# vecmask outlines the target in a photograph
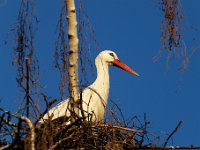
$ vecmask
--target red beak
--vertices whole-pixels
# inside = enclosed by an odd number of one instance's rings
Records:
[[[139,76],[139,74],[125,64],[118,59],[114,59],[114,61],[112,62],[114,66],[116,66],[128,72],[137,76]]]

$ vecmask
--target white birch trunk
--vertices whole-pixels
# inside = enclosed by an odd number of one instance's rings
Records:
[[[69,48],[69,81],[70,99],[72,107],[72,110],[74,110],[75,114],[79,115],[78,114],[79,109],[78,108],[78,41],[77,30],[77,26],[76,13],[75,4],[74,0],[66,0],[66,5],[67,11],[68,17],[67,15],[68,23],[68,30]],[[74,117],[73,121],[75,119]]]

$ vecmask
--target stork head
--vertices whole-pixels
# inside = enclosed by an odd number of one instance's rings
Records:
[[[119,60],[119,59],[115,52],[114,52],[110,50],[105,50],[101,52],[97,57],[98,58],[102,59],[100,60],[108,64],[109,65],[118,67],[128,72],[137,76],[139,76],[139,74],[125,64]]]

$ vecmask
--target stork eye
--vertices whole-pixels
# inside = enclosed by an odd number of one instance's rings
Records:
[[[110,56],[114,57],[114,54],[113,53],[109,53]]]

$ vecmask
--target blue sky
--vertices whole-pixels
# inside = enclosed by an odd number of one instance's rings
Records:
[[[84,5],[93,27],[95,36],[99,44],[101,50],[108,49],[114,50],[120,59],[139,73],[141,77],[136,77],[114,67],[110,68],[111,85],[109,99],[118,103],[127,119],[135,115],[143,116],[145,112],[150,123],[149,130],[157,134],[163,135],[172,131],[180,120],[184,121],[173,137],[173,144],[178,145],[195,145],[199,144],[200,134],[200,69],[199,65],[200,61],[200,54],[198,49],[191,58],[187,70],[183,73],[176,71],[181,63],[179,59],[171,59],[168,72],[165,69],[165,62],[166,54],[164,50],[161,57],[156,63],[152,63],[152,58],[156,55],[161,45],[160,39],[161,35],[160,31],[161,27],[161,22],[163,15],[159,7],[158,1],[152,0],[128,0],[124,1],[120,0],[103,0],[99,1],[95,0],[86,0]],[[59,95],[58,85],[59,79],[59,73],[53,67],[54,41],[56,37],[55,32],[59,14],[62,4],[62,0],[52,1],[43,0],[36,3],[36,12],[40,21],[38,25],[38,29],[35,35],[36,53],[40,66],[41,82],[45,88],[44,90],[47,95],[57,98]],[[17,17],[19,6],[18,1],[0,0],[0,68],[1,72],[0,85],[1,92],[0,97],[0,106],[13,111],[17,109],[19,96],[19,92],[16,86],[15,78],[16,73],[14,68],[11,63],[13,58],[12,51],[14,40],[9,30]],[[190,25],[200,30],[199,11],[200,1],[196,0],[189,1],[187,0],[182,0],[182,5],[186,19],[184,23],[183,33],[184,37],[183,39],[188,48],[194,46],[198,46],[199,42],[193,44],[192,39],[194,38],[198,39],[199,30],[195,31],[190,28]],[[92,49],[93,62],[98,52]],[[8,45],[3,44],[7,38]]]

